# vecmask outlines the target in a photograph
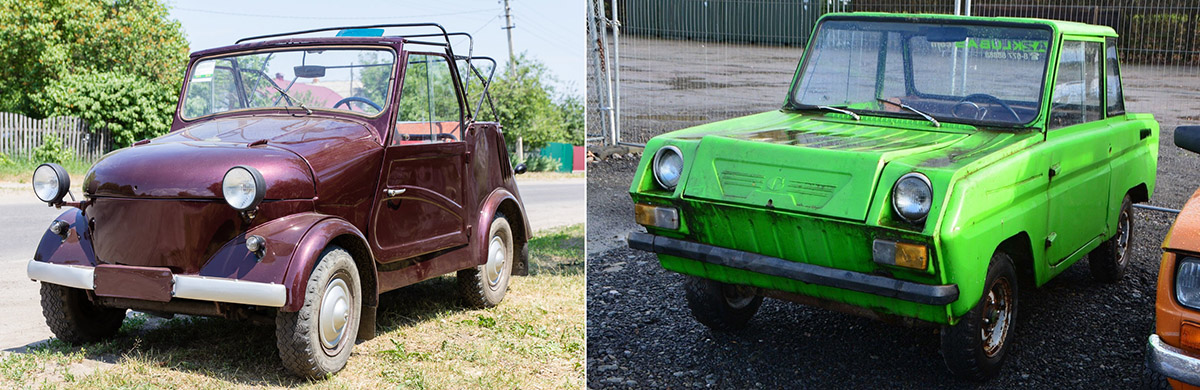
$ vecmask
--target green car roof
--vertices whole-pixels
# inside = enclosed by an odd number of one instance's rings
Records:
[[[886,19],[904,18],[913,21],[984,21],[1040,25],[1048,25],[1061,34],[1116,37],[1116,33],[1111,27],[1067,21],[1034,18],[1000,17],[961,16],[942,14],[915,14],[868,12],[855,12],[853,13],[829,13],[821,17],[823,21],[826,18],[850,17],[859,18],[864,17]]]

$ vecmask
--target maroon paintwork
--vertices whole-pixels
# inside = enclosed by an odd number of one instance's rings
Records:
[[[85,201],[57,217],[71,226],[65,239],[47,230],[35,254],[35,261],[104,267],[106,282],[126,282],[133,291],[127,294],[115,293],[111,284],[105,286],[108,296],[161,300],[160,283],[134,283],[138,276],[161,279],[164,272],[283,284],[289,292],[283,311],[299,310],[308,276],[324,247],[334,243],[353,253],[361,274],[364,306],[376,306],[378,294],[439,275],[486,263],[486,230],[495,213],[503,213],[514,226],[517,259],[514,275],[527,268],[524,244],[531,235],[498,124],[468,121],[460,141],[390,146],[399,95],[392,93],[386,111],[374,118],[351,113],[316,110],[310,115],[295,115],[297,110],[257,109],[222,113],[186,121],[177,110],[170,133],[106,155],[90,169],[85,180]],[[295,38],[249,43],[192,53],[189,69],[200,59],[253,50],[327,45],[389,48],[398,54],[394,74],[403,76],[404,39],[372,37],[368,38]],[[220,186],[224,173],[236,164],[256,167],[266,180],[265,200],[249,220],[224,203]],[[265,237],[267,249],[257,256],[246,249],[245,240],[250,234]],[[404,77],[396,77],[391,91],[400,91]],[[386,189],[404,189],[404,194],[388,197]]]

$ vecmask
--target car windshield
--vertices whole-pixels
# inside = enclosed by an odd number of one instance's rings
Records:
[[[847,109],[860,114],[867,114],[921,117],[923,113],[942,121],[998,126],[1014,126],[1025,125],[1037,118],[1043,91],[1051,30],[1039,28],[957,23],[924,23],[847,20],[830,20],[822,23],[811,45],[800,76],[792,88],[791,105],[797,108],[824,106]]]
[[[195,118],[233,110],[276,107],[286,107],[294,114],[308,114],[315,110],[336,110],[374,116],[386,109],[395,56],[392,51],[380,49],[309,49],[261,52],[205,59],[194,64],[188,78],[182,113],[185,118]]]

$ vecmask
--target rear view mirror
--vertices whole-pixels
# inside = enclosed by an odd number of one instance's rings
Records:
[[[514,172],[517,174],[522,174],[526,173],[527,169],[526,164],[522,163],[518,164],[514,167]]]
[[[1200,153],[1200,126],[1194,125],[1189,126],[1179,126],[1175,129],[1174,138],[1174,142],[1176,146],[1196,153]]]
[[[926,41],[931,42],[959,42],[964,41],[967,37],[967,29],[960,27],[934,27],[928,29],[926,32]]]
[[[314,65],[303,65],[299,66],[294,66],[294,73],[296,77],[307,78],[317,78],[324,77],[326,73],[326,69],[324,66]]]

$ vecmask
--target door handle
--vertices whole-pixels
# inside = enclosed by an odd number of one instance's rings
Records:
[[[1060,169],[1060,165],[1058,164],[1054,164],[1049,168],[1048,173],[1048,177],[1052,179],[1053,178],[1059,174]]]
[[[390,196],[396,196],[402,194],[406,192],[406,189],[385,189],[384,193]]]

